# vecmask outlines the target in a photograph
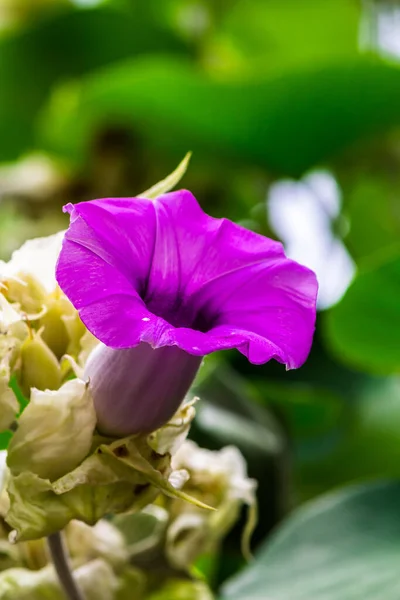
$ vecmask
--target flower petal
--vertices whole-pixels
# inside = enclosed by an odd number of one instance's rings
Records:
[[[212,281],[203,287],[197,295],[198,306],[206,305],[209,312],[215,311],[218,315],[215,327],[207,333],[220,339],[224,347],[234,347],[228,342],[230,333],[231,341],[238,340],[234,345],[253,363],[260,364],[272,358],[286,364],[288,368],[297,368],[305,361],[310,350],[314,331],[316,312],[315,306],[318,286],[314,272],[286,258],[282,258],[273,263],[261,262],[232,272]]]
[[[155,235],[155,221],[154,208],[151,202],[140,199],[118,198],[82,202],[76,205],[69,204],[63,209],[71,214],[71,225],[66,234],[66,239],[73,241],[89,249],[126,276],[130,283],[137,286],[146,285],[148,273],[151,265]]]
[[[260,261],[271,261],[284,256],[282,244],[246,229],[226,219],[215,219],[204,213],[197,201],[189,191],[181,190],[161,196],[155,200],[155,205],[159,220],[165,218],[164,228],[173,233],[179,259],[179,267],[181,290],[186,298],[197,292],[202,286],[215,278],[247,265]],[[156,247],[153,259],[153,267],[163,258],[158,253]]]
[[[181,293],[193,314],[205,313],[212,316],[213,326],[205,333],[186,328],[181,328],[163,333],[170,343],[175,343],[190,353],[205,354],[218,350],[236,347],[253,363],[262,363],[274,358],[292,368],[298,367],[305,361],[311,346],[315,320],[315,304],[318,285],[313,272],[286,258],[281,244],[243,228],[225,219],[212,219],[203,212],[195,199],[189,192],[181,191],[158,198],[158,202],[170,215],[169,231],[174,231],[176,243],[180,250],[180,270]],[[156,252],[153,261],[157,260]]]
[[[59,284],[78,310],[84,323],[93,334],[107,345],[114,348],[133,347],[143,340],[155,347],[175,345],[192,354],[203,355],[218,350],[236,347],[255,364],[274,358],[292,368],[300,365],[308,354],[314,329],[317,282],[311,271],[286,258],[281,244],[245,229],[225,219],[214,219],[205,214],[191,193],[184,190],[163,195],[152,201],[140,198],[99,200],[66,207],[71,214],[71,225],[65,238],[57,269]]]
[[[101,242],[88,237],[86,244],[92,243],[92,249],[87,248],[76,242],[65,238],[57,267],[57,279],[60,286],[79,311],[81,319],[96,338],[104,341],[107,345],[117,348],[129,347],[139,343],[142,332],[154,317],[146,308],[134,287],[124,275],[108,262],[98,255],[96,243],[101,249]]]

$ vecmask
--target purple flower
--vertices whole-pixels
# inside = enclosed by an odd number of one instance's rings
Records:
[[[90,331],[107,346],[114,349],[143,348],[143,341],[154,349],[177,347],[185,354],[201,357],[217,350],[236,348],[255,364],[263,363],[273,358],[291,368],[299,367],[305,360],[310,350],[314,328],[317,282],[313,272],[286,258],[281,244],[243,228],[225,219],[214,219],[204,213],[190,192],[184,190],[163,195],[153,201],[141,198],[102,199],[66,206],[65,210],[71,214],[71,224],[65,236],[57,267],[57,281],[79,312],[82,320]],[[132,356],[131,378],[135,379],[134,360]],[[179,369],[174,369],[170,376],[179,377]],[[135,404],[137,397],[131,397],[131,405]],[[154,377],[163,379],[155,370]]]

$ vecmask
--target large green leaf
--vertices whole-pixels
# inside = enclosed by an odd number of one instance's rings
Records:
[[[316,442],[340,426],[342,422],[346,403],[341,395],[327,388],[313,384],[301,383],[272,382],[263,380],[255,380],[254,386],[265,403],[271,405],[282,415],[293,438],[300,442],[307,442],[311,440]]]
[[[269,69],[282,68],[283,65],[295,65],[325,61],[335,57],[347,57],[355,54],[358,48],[359,24],[361,7],[358,3],[347,0],[293,0],[267,0],[251,0],[238,0],[225,13],[220,29],[216,33],[216,41],[222,44],[227,38],[236,53],[245,60],[243,66],[248,69],[258,68],[267,62]]]
[[[326,320],[326,338],[330,348],[335,352],[340,359],[372,373],[400,373],[400,345],[399,341],[400,321],[400,249],[397,247],[373,257],[366,267],[360,271],[343,298],[329,313]]]
[[[274,537],[258,554],[254,563],[226,586],[222,595],[223,600],[354,600],[398,600],[400,593],[399,563],[400,559],[400,484],[396,482],[387,482],[349,489],[326,496],[298,510],[283,524]]]
[[[83,85],[60,91],[42,119],[48,146],[74,158],[88,150],[92,137],[99,126],[122,125],[132,129],[158,148],[163,148],[180,156],[190,149],[199,154],[236,159],[296,175],[315,164],[330,157],[357,140],[385,130],[400,122],[400,69],[376,60],[356,59],[304,69],[282,72],[279,76],[261,75],[251,78],[216,79],[189,64],[178,60],[149,58],[130,61],[107,69],[87,78]]]
[[[48,96],[54,84],[66,78],[77,77],[92,70],[121,59],[164,49],[171,52],[184,49],[183,44],[175,39],[171,33],[163,29],[157,22],[146,17],[146,12],[139,9],[129,12],[105,7],[87,10],[70,10],[52,15],[37,21],[27,28],[0,37],[0,161],[12,160],[31,146],[36,114]]]
[[[318,438],[302,439],[297,436],[293,438],[294,460],[294,468],[296,480],[296,488],[301,498],[311,498],[345,483],[375,478],[400,477],[400,382],[398,378],[381,378],[367,383],[358,390],[354,390],[343,407],[340,421],[322,436]]]
[[[387,177],[387,172],[380,169],[379,165],[374,164],[367,175],[365,171],[366,167],[357,166],[355,180],[348,184],[345,177],[342,187],[344,200],[344,209],[346,217],[350,223],[350,230],[346,238],[346,244],[352,256],[357,262],[380,250],[394,245],[400,238],[400,215],[398,209],[398,181],[396,176]],[[378,146],[375,151],[380,155],[382,148]],[[379,156],[379,160],[386,160],[384,159]]]

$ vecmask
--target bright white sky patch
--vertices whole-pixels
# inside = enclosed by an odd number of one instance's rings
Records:
[[[362,49],[370,49],[377,50],[384,56],[398,58],[400,57],[400,5],[390,0],[381,0],[379,3],[374,0],[364,0],[362,17],[360,25],[360,45]]]
[[[354,274],[355,266],[344,244],[332,231],[332,221],[339,215],[341,202],[339,189],[333,176],[326,171],[318,171],[306,176],[302,181],[282,180],[272,185],[268,193],[268,213],[270,225],[284,243],[287,255],[302,264],[312,269],[317,275],[319,283],[318,308],[322,309],[327,308],[339,300],[346,290]]]
[[[72,0],[72,2],[78,6],[89,7],[95,6],[100,4],[103,1],[101,0]]]

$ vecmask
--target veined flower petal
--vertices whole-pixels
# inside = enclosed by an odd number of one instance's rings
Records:
[[[310,350],[314,328],[317,285],[315,275],[309,270],[286,258],[281,244],[243,228],[225,219],[214,219],[204,213],[190,192],[179,191],[163,195],[153,201],[140,198],[106,199],[66,206],[71,215],[71,225],[65,237],[57,268],[57,281],[79,312],[88,329],[99,339],[112,348],[128,348],[145,341],[155,348],[174,345],[191,354],[201,356],[217,350],[236,347],[253,363],[261,363],[273,358],[292,368],[301,366]]]

